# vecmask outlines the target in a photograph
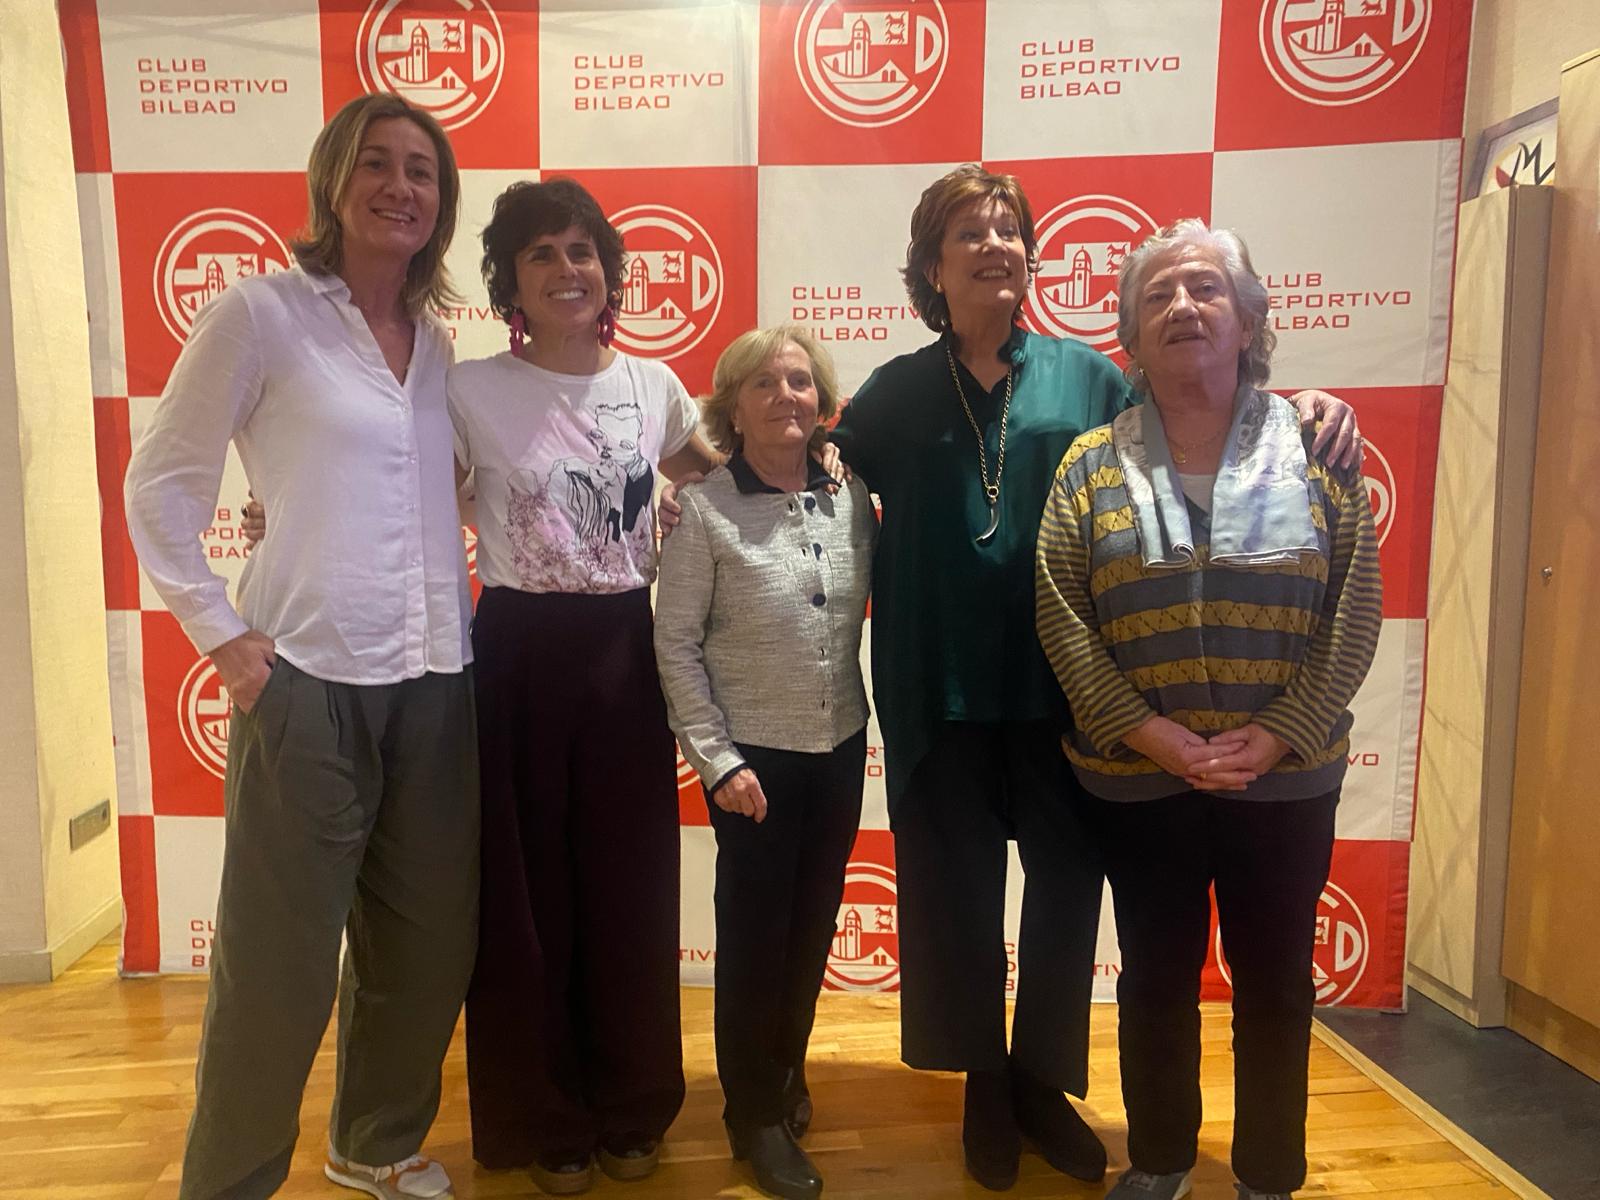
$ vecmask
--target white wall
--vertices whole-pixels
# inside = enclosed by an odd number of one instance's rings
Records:
[[[1562,64],[1600,46],[1600,0],[1477,0],[1464,124],[1466,159],[1470,163],[1479,131],[1557,95]]]
[[[86,302],[57,13],[51,0],[5,0],[5,36],[0,41],[0,476],[0,747],[0,981],[48,978],[115,924],[120,912],[115,830],[69,852],[68,821],[80,811],[115,795]]]

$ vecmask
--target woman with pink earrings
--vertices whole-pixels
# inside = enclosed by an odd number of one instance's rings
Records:
[[[468,1070],[475,1158],[489,1168],[526,1167],[546,1194],[575,1194],[592,1185],[595,1161],[615,1179],[638,1179],[655,1168],[660,1140],[683,1101],[678,982],[679,841],[674,748],[655,662],[650,598],[657,557],[652,493],[657,470],[674,480],[722,461],[697,432],[699,409],[669,367],[610,347],[623,278],[624,244],[593,198],[574,180],[515,183],[499,196],[483,236],[482,268],[492,307],[512,328],[508,352],[452,367],[448,387],[458,462],[475,474],[482,594],[474,623],[484,826],[479,956],[467,1003]]]

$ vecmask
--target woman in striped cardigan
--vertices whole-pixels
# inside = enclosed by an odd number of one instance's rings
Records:
[[[1130,380],[1150,399],[1074,440],[1057,472],[1039,531],[1036,614],[1040,639],[1073,710],[1074,729],[1063,744],[1105,843],[1122,955],[1119,1039],[1131,1166],[1110,1194],[1114,1200],[1176,1200],[1188,1193],[1200,1122],[1198,995],[1214,887],[1234,989],[1236,1088],[1233,1164],[1242,1200],[1286,1197],[1303,1183],[1313,937],[1318,899],[1327,878],[1352,720],[1348,705],[1370,666],[1381,624],[1381,591],[1371,509],[1358,471],[1331,469],[1308,455],[1294,405],[1263,390],[1273,347],[1266,292],[1237,236],[1186,219],[1156,234],[1128,257],[1119,275],[1120,340],[1131,357]]]

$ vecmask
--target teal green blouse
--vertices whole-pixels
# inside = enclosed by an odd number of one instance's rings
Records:
[[[891,814],[942,721],[1068,721],[1066,702],[1037,640],[1034,613],[1035,547],[1041,516],[1057,466],[1075,437],[1110,420],[1133,401],[1120,371],[1108,358],[1074,341],[1043,337],[1017,329],[1000,354],[1014,364],[998,531],[984,546],[974,540],[989,523],[974,433],[961,407],[946,358],[945,338],[876,369],[846,408],[833,434],[844,461],[882,501],[882,527],[873,569],[871,648],[873,695],[884,740],[886,778]],[[983,433],[991,478],[997,461],[1004,379],[988,392],[957,362],[967,400]]]

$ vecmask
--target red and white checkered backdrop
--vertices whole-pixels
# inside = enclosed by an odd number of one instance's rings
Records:
[[[463,358],[504,347],[477,280],[477,236],[494,196],[512,180],[563,172],[585,183],[625,235],[633,259],[618,345],[667,360],[692,390],[705,390],[718,350],[755,323],[800,321],[835,352],[847,393],[879,362],[928,341],[898,282],[910,212],[922,187],[957,163],[974,159],[1020,176],[1036,210],[1043,265],[1025,307],[1031,328],[1111,350],[1116,254],[1174,217],[1196,214],[1243,232],[1268,280],[1279,341],[1275,386],[1328,388],[1355,404],[1369,441],[1367,473],[1382,542],[1386,619],[1374,666],[1360,695],[1336,850],[1318,933],[1318,994],[1325,1003],[1400,1004],[1433,481],[1444,366],[1471,0],[594,0],[260,0],[61,0],[90,310],[125,893],[124,971],[199,971],[207,966],[222,839],[221,804],[229,699],[139,571],[125,531],[121,485],[131,443],[145,425],[200,304],[242,275],[285,268],[287,239],[303,220],[305,155],[323,120],[361,90],[395,89],[434,112],[451,132],[464,173],[463,217],[450,265],[470,300],[446,316]],[[827,987],[893,991],[898,980],[895,870],[874,724],[862,831],[850,866]],[[712,840],[698,783],[682,769],[683,978],[708,982],[713,954]],[[247,555],[236,528],[247,481],[232,459],[205,547],[218,571],[235,579]],[[1098,990],[1109,999],[1118,967],[1109,909],[1103,919]],[[1207,991],[1226,995],[1226,967],[1213,963]],[[1009,930],[1017,929],[1020,871],[1013,869]]]

